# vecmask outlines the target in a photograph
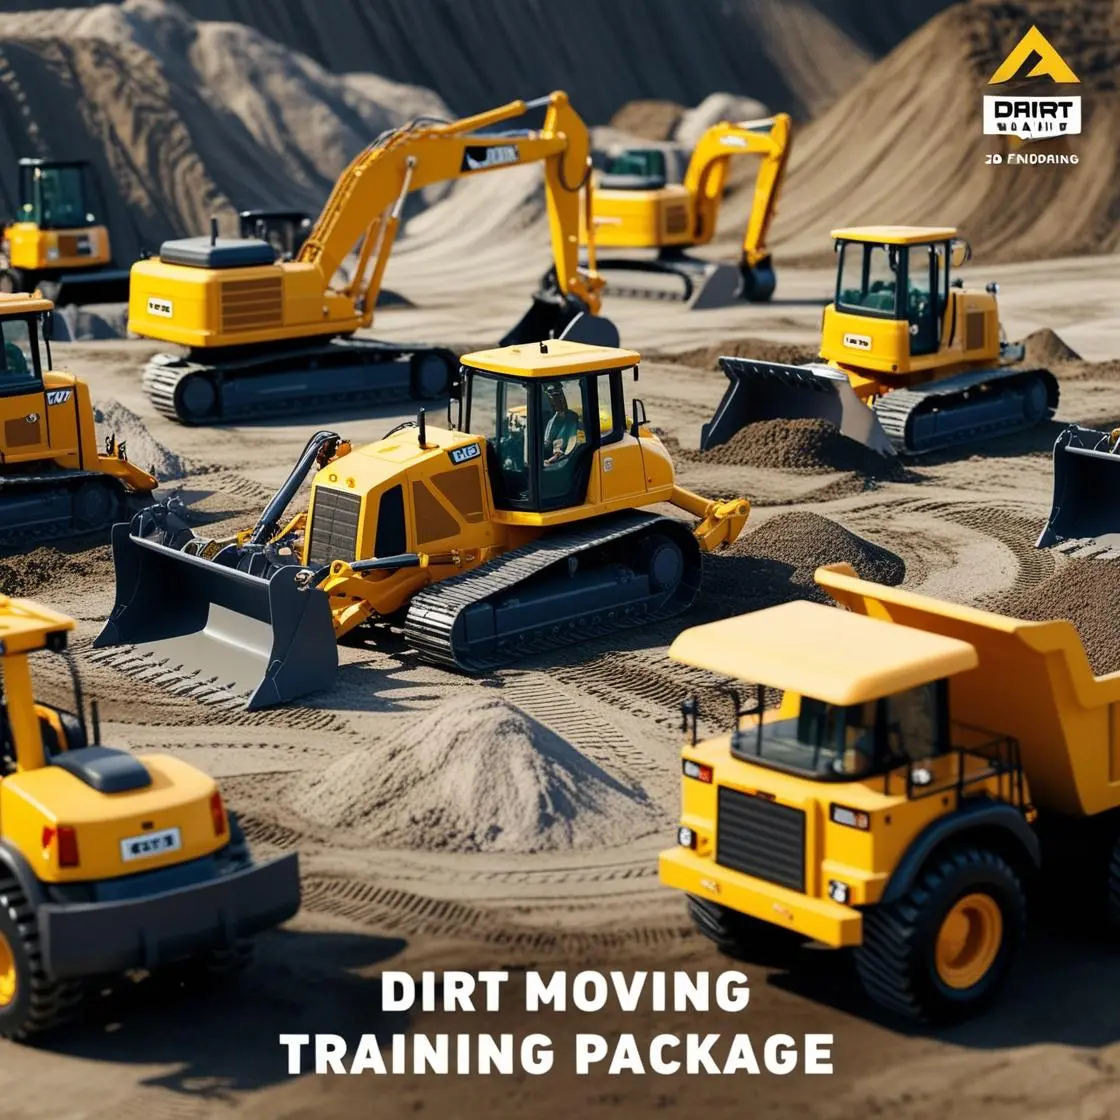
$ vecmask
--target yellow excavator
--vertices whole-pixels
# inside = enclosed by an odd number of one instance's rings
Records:
[[[638,354],[627,350],[556,339],[467,354],[451,391],[459,414],[445,429],[428,425],[423,411],[373,444],[356,448],[332,431],[312,437],[289,477],[251,530],[215,542],[196,536],[170,505],[154,507],[113,530],[117,601],[94,646],[135,646],[220,688],[248,691],[251,709],[328,687],[338,664],[336,641],[366,623],[395,623],[415,653],[431,662],[474,674],[537,653],[678,614],[692,604],[701,583],[701,555],[737,540],[750,512],[747,500],[709,501],[676,485],[671,458],[648,426],[640,399],[626,416],[623,374],[637,376]],[[309,507],[293,516],[286,510],[313,469]],[[641,508],[668,502],[697,519],[695,525]]]
[[[22,1040],[65,1022],[78,1009],[86,982],[187,964],[196,973],[218,977],[237,971],[250,961],[252,937],[292,917],[300,907],[298,855],[294,852],[266,863],[255,863],[235,814],[228,811],[215,780],[179,759],[162,753],[135,754],[103,744],[96,701],[87,710],[75,664],[69,660],[73,705],[67,709],[36,700],[31,670],[35,658],[65,657],[74,620],[35,603],[0,595],[0,948],[0,1037]]]
[[[90,166],[85,160],[19,159],[18,176],[19,190],[17,215],[5,225],[0,249],[0,294],[39,290],[55,302],[74,305],[128,300],[129,272],[114,265],[108,228],[97,218],[98,194]]]
[[[155,477],[127,460],[126,446],[109,435],[103,454],[99,449],[88,385],[71,374],[52,369],[49,333],[54,310],[50,301],[24,293],[0,293],[0,548],[23,548],[37,541],[102,530],[130,515],[130,503],[137,497],[146,497],[159,486]]]
[[[609,155],[603,170],[596,174],[592,211],[593,238],[598,249],[656,250],[655,257],[598,257],[597,267],[604,272],[615,270],[671,274],[684,282],[683,300],[696,309],[725,304],[738,298],[761,303],[770,300],[777,284],[767,241],[791,150],[792,124],[789,115],[782,112],[764,120],[716,123],[699,139],[682,177],[674,166],[679,154],[668,146],[630,147]],[[710,243],[714,237],[731,157],[761,156],[751,211],[737,268],[694,258],[686,250]],[[668,293],[655,288],[623,287],[610,283],[609,294],[663,299]],[[585,221],[581,227],[582,244],[588,244],[589,232]]]
[[[1007,343],[998,314],[995,282],[982,291],[966,289],[950,272],[970,259],[971,249],[952,227],[873,226],[838,229],[832,232],[837,259],[835,298],[823,311],[819,363],[790,365],[724,356],[719,362],[730,383],[711,421],[702,426],[700,445],[705,450],[725,443],[746,426],[760,420],[813,417],[830,421],[845,435],[888,456],[926,454],[1032,427],[1053,415],[1059,402],[1059,383],[1049,370],[1025,367],[1023,345]]]
[[[435,399],[443,396],[457,365],[453,353],[427,343],[392,343],[352,337],[370,325],[407,196],[432,184],[543,161],[555,284],[536,293],[531,308],[501,343],[561,337],[616,344],[619,333],[599,313],[602,284],[592,260],[586,273],[579,268],[579,209],[589,201],[590,139],[587,128],[562,91],[531,102],[519,101],[451,123],[422,118],[383,134],[354,160],[340,178],[314,226],[290,260],[278,260],[275,246],[263,238],[219,238],[214,220],[210,236],[165,242],[157,257],[132,266],[129,331],[185,348],[185,354],[155,356],[142,381],[157,410],[185,424],[204,424],[256,416],[303,412],[310,406],[344,406],[398,398]],[[542,107],[547,110],[540,130],[494,131],[494,126]],[[337,270],[357,245],[357,262],[343,288],[331,287]]]

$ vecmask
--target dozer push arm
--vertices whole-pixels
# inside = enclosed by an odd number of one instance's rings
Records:
[[[590,134],[562,91],[536,101],[515,101],[482,114],[451,122],[417,121],[385,134],[356,157],[338,180],[320,216],[295,259],[300,264],[311,265],[321,274],[324,292],[345,257],[358,245],[358,267],[344,294],[352,299],[368,326],[400,221],[406,196],[429,185],[469,175],[543,161],[552,246],[558,284],[562,292],[577,296],[597,313],[602,280],[579,270],[578,241],[581,190],[589,184]],[[542,129],[504,133],[480,131],[546,104],[548,108]]]
[[[744,498],[722,501],[709,500],[675,485],[671,497],[672,504],[700,519],[693,532],[703,551],[710,552],[726,547],[738,539],[749,517],[751,504]]]
[[[780,113],[765,120],[738,123],[722,122],[708,129],[697,144],[686,171],[684,184],[695,201],[696,227],[694,231],[694,244],[707,244],[714,236],[727,175],[729,159],[733,156],[755,154],[763,156],[756,180],[753,203],[743,242],[743,257],[752,268],[768,256],[766,243],[788,161],[792,124],[788,114]]]

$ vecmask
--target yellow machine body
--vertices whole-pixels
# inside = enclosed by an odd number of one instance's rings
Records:
[[[14,222],[3,230],[3,236],[8,246],[8,256],[11,266],[26,272],[63,271],[105,267],[113,260],[108,229],[102,225],[64,229],[43,229],[36,222]]]

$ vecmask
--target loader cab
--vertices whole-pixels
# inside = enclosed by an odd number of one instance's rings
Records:
[[[555,339],[465,355],[452,394],[462,402],[459,428],[486,439],[488,467],[495,507],[501,509],[543,513],[584,503],[597,449],[622,440],[627,432],[622,380],[624,372],[636,369],[638,355],[631,351]]]
[[[95,226],[98,220],[95,210],[94,192],[88,163],[84,161],[56,161],[41,159],[20,159],[19,164],[19,221],[33,224],[44,230],[85,228]]]
[[[874,319],[907,321],[910,357],[936,353],[939,349],[945,313],[950,301],[950,269],[963,263],[971,256],[967,243],[956,238],[955,228],[898,227],[871,227],[833,231],[837,262],[835,308],[842,313]]]

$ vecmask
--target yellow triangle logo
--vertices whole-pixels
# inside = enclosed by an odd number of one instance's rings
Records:
[[[1025,76],[1030,78],[1049,77],[1056,83],[1069,84],[1079,84],[1079,79],[1057,51],[1036,26],[1032,26],[1013,49],[990,79],[989,84],[1000,84],[1016,78],[1023,67],[1033,56],[1037,55],[1038,61]]]

